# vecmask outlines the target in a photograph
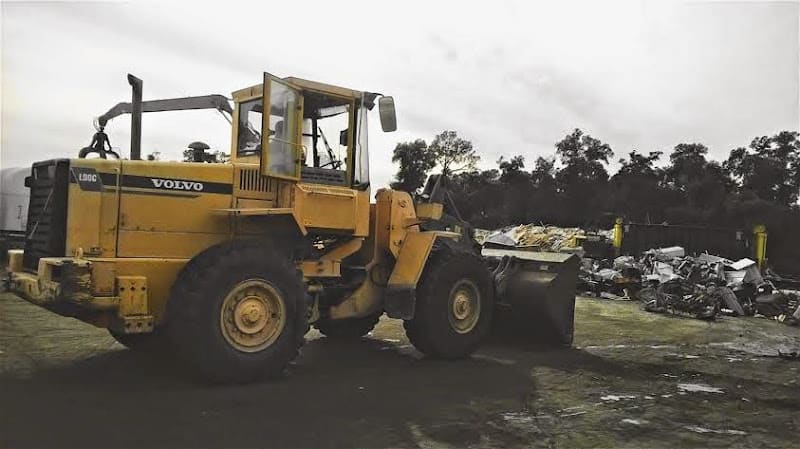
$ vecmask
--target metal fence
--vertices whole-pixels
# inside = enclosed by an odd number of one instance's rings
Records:
[[[753,232],[742,229],[714,228],[698,226],[668,225],[633,223],[622,223],[622,235],[620,253],[624,255],[635,255],[652,248],[675,246],[680,246],[684,248],[687,254],[697,254],[705,252],[735,260],[747,257],[752,258],[757,257],[755,250],[754,237]]]

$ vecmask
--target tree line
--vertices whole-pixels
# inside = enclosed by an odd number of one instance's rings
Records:
[[[615,153],[609,145],[576,128],[555,144],[555,158],[537,157],[526,168],[527,158],[521,154],[496,160],[497,167],[485,170],[475,168],[480,156],[470,141],[459,137],[456,131],[445,131],[434,137],[430,145],[421,139],[396,144],[392,160],[400,166],[391,187],[416,194],[434,169],[449,176],[455,202],[462,216],[476,227],[491,229],[522,223],[540,223],[589,229],[610,229],[617,216],[631,222],[678,224],[750,229],[756,224],[766,224],[769,233],[768,254],[770,262],[778,271],[800,274],[800,133],[789,131],[754,138],[749,145],[732,149],[727,159],[720,162],[709,159],[707,147],[701,143],[679,143],[667,154],[662,151],[641,152],[634,149],[618,160],[620,165],[616,173],[610,174],[607,168]]]

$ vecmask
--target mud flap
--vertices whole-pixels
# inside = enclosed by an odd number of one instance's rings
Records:
[[[396,287],[391,287],[386,290],[384,298],[384,308],[388,317],[399,319],[408,320],[414,317],[416,297],[416,289],[413,287],[402,288]]]
[[[398,253],[396,263],[386,286],[384,302],[384,309],[389,317],[407,320],[414,318],[416,295],[416,287],[425,267],[430,253],[437,236],[449,233],[434,232],[410,232],[406,234]]]
[[[552,345],[572,345],[574,331],[574,314],[576,286],[578,277],[579,259],[576,255],[487,248],[481,253],[495,267],[493,273],[496,302],[493,324],[494,333],[521,339],[528,342]]]

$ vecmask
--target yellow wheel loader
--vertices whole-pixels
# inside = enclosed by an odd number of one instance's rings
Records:
[[[278,373],[297,356],[310,323],[330,338],[359,337],[369,332],[382,314],[403,320],[410,342],[426,355],[454,359],[472,354],[490,330],[494,309],[501,315],[518,306],[527,312],[511,316],[521,331],[544,332],[550,341],[570,344],[577,265],[575,256],[499,250],[484,258],[451,202],[443,177],[434,178],[417,201],[405,192],[380,189],[371,204],[367,146],[369,112],[377,102],[383,132],[396,129],[393,98],[297,78],[278,78],[266,73],[261,84],[233,92],[233,105],[220,95],[142,101],[142,81],[129,74],[134,99],[119,104],[97,119],[98,133],[77,159],[57,159],[34,163],[26,184],[31,191],[25,250],[11,250],[5,283],[18,296],[57,313],[105,328],[123,345],[136,349],[169,348],[209,380],[242,383]],[[230,162],[205,164],[207,144],[192,143],[192,162],[140,161],[141,117],[143,112],[212,108],[230,117],[232,128]],[[131,113],[130,161],[118,159],[102,129],[112,118]]]

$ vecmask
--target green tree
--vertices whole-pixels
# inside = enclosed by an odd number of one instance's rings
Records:
[[[531,222],[551,224],[572,224],[572,220],[567,220],[562,206],[561,195],[557,190],[555,178],[557,171],[555,167],[555,158],[550,158],[538,157],[534,167],[530,174],[531,186],[531,193],[528,197],[526,215],[526,221]]]
[[[428,150],[435,154],[435,160],[438,166],[441,167],[441,173],[445,175],[451,175],[458,172],[474,170],[477,163],[480,159],[470,141],[458,137],[457,132],[446,130],[435,137]]]
[[[502,192],[500,200],[503,204],[504,218],[513,223],[523,223],[527,220],[529,201],[530,197],[533,192],[530,175],[524,171],[524,157],[518,154],[507,161],[503,156],[497,161],[500,172],[499,182],[502,187]]]
[[[619,159],[621,166],[616,175],[614,176],[627,175],[643,176],[647,177],[656,178],[658,170],[655,168],[654,163],[659,160],[663,152],[659,151],[651,152],[646,156],[638,153],[635,149],[629,153],[629,160]]]
[[[429,149],[425,141],[417,138],[414,142],[408,142],[398,143],[395,148],[393,154],[392,161],[399,164],[399,169],[395,177],[396,181],[391,184],[391,188],[397,190],[402,190],[411,193],[415,193],[418,189],[424,185],[428,172],[436,165],[435,156]]]
[[[670,165],[664,169],[664,186],[674,195],[672,205],[665,210],[672,223],[692,223],[699,224],[724,221],[722,216],[724,203],[727,194],[732,191],[733,185],[726,170],[717,162],[707,160],[708,149],[705,145],[698,143],[680,143],[674,147],[670,157]]]
[[[452,176],[450,185],[453,189],[453,197],[457,207],[463,218],[474,226],[490,229],[494,229],[509,224],[508,218],[504,214],[503,188],[499,181],[500,174],[496,168],[482,171],[475,170],[457,173]]]
[[[609,145],[583,132],[580,128],[575,130],[556,143],[556,152],[563,166],[557,173],[555,178],[558,191],[565,195],[564,208],[567,215],[577,221],[573,224],[589,223],[596,224],[608,202],[605,196],[605,192],[609,176],[605,166],[614,153]]]
[[[797,132],[783,131],[771,137],[764,136],[753,139],[748,149],[742,147],[732,150],[728,158],[722,166],[732,174],[741,191],[750,191],[762,199],[784,205],[791,205],[797,202],[800,191],[800,140]]]
[[[610,146],[576,128],[573,132],[556,144],[557,153],[565,165],[569,165],[572,161],[583,160],[593,162],[597,162],[601,161],[607,164],[609,158],[613,156],[613,152]]]
[[[524,157],[520,155],[517,155],[508,160],[501,156],[497,163],[500,170],[500,181],[504,183],[513,183],[528,180],[529,178],[523,170],[525,166],[524,163]]]
[[[663,153],[658,151],[644,155],[634,150],[630,152],[627,160],[623,158],[619,160],[620,168],[610,181],[613,201],[613,209],[616,215],[620,215],[632,220],[647,222],[663,222],[663,206],[665,202],[665,196],[659,182],[662,176],[661,170],[653,166]]]
[[[555,165],[555,159],[549,158],[538,157],[536,161],[534,169],[531,172],[531,180],[534,186],[539,189],[551,189],[555,192],[555,176],[556,172]]]
[[[706,156],[708,153],[708,149],[705,145],[697,143],[680,143],[674,147],[673,151],[670,155],[670,164],[665,173],[666,182],[673,188],[684,191],[694,182],[700,179],[704,176],[705,169],[708,163]]]

